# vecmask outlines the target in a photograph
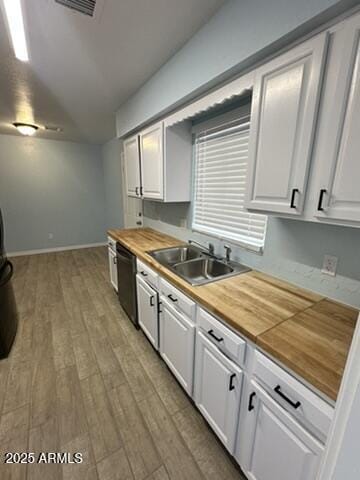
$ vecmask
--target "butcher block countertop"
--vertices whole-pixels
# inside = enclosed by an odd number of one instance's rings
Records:
[[[152,250],[180,245],[185,243],[149,228],[109,230],[108,234],[126,247],[139,258],[197,302],[216,315],[233,328],[252,341],[331,399],[336,400],[358,314],[357,310],[326,299],[319,295],[257,271],[253,271],[200,286],[192,286],[152,258],[146,252]]]

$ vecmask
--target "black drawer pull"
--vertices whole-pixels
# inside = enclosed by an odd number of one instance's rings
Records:
[[[253,400],[256,395],[256,392],[252,392],[249,397],[248,407],[248,411],[250,412],[256,407],[253,404]]]
[[[290,208],[296,209],[297,208],[295,204],[295,198],[297,193],[299,193],[299,189],[296,188],[292,190],[292,194],[291,199]]]
[[[150,306],[153,307],[154,305],[154,296],[152,295],[149,300],[150,300]]]
[[[149,275],[143,271],[142,271],[140,272],[142,276],[146,277]]]
[[[300,401],[294,402],[290,399],[282,392],[281,391],[281,386],[279,385],[277,385],[274,389],[275,392],[283,399],[288,403],[295,409],[297,409],[301,406],[301,402]]]
[[[161,311],[160,307],[162,304],[162,303],[160,300],[158,303],[158,314],[161,314],[162,313],[162,309]]]
[[[236,374],[234,373],[232,374],[231,374],[229,382],[229,391],[231,391],[235,389],[235,385],[234,387],[233,382],[234,378],[236,378]]]
[[[213,329],[212,329],[208,331],[208,334],[218,342],[222,342],[224,339],[221,337],[217,337],[214,333]]]
[[[319,199],[318,206],[317,210],[320,211],[324,211],[323,205],[323,198],[327,191],[326,189],[321,189]]]
[[[179,300],[175,298],[174,298],[171,293],[170,295],[169,293],[168,297],[172,302],[176,302]]]

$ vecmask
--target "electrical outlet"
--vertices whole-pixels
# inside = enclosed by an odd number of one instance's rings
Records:
[[[336,275],[337,266],[338,262],[338,258],[334,256],[328,255],[324,255],[323,262],[322,273],[332,276]]]
[[[53,233],[49,233],[48,235],[48,239],[51,240],[53,240],[54,236]]]

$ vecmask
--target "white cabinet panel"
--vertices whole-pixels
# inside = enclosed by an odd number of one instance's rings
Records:
[[[195,328],[191,321],[184,315],[177,311],[167,303],[164,297],[161,297],[162,305],[162,312],[160,315],[160,354],[180,383],[189,395],[192,396],[194,361],[194,352]]]
[[[243,436],[249,443],[248,456],[242,466],[251,480],[315,480],[320,460],[324,447],[304,429],[288,414],[259,386],[255,382],[251,382],[251,397],[248,410],[249,422]]]
[[[253,93],[250,131],[248,183],[246,201],[246,207],[250,209],[298,215],[302,212],[308,169],[312,146],[324,60],[326,51],[327,35],[324,33],[308,41],[267,63],[257,70]]]
[[[164,169],[163,146],[163,123],[160,122],[140,132],[141,169],[142,175],[143,198],[163,199],[164,195],[164,188],[163,173]]]
[[[197,331],[196,348],[195,389],[195,401],[199,409],[231,454],[234,452],[235,438],[239,412],[242,383],[242,372],[240,368],[232,362],[215,347],[202,333]]]
[[[140,171],[140,157],[138,136],[136,135],[124,141],[124,156],[125,176],[125,180],[127,191],[128,196],[140,197],[141,190]]]
[[[336,37],[333,49],[334,53],[330,58],[330,62],[327,88],[324,100],[331,108],[325,111],[320,120],[320,131],[315,160],[317,162],[319,174],[316,189],[317,197],[313,205],[313,213],[317,218],[322,220],[331,219],[349,222],[360,222],[360,190],[359,186],[360,172],[359,152],[360,148],[360,14],[348,21]]]
[[[137,275],[137,291],[138,313],[139,324],[142,330],[156,349],[158,349],[158,296],[157,292]]]
[[[115,290],[118,291],[118,283],[117,264],[117,260],[115,251],[114,251],[110,248],[108,248],[109,269],[111,283]]]

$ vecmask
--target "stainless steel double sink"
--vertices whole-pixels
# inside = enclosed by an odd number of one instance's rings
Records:
[[[177,247],[167,248],[146,252],[161,264],[188,282],[193,285],[201,285],[250,271],[248,267],[238,263],[230,261],[226,261],[210,255],[199,248],[189,245]]]

